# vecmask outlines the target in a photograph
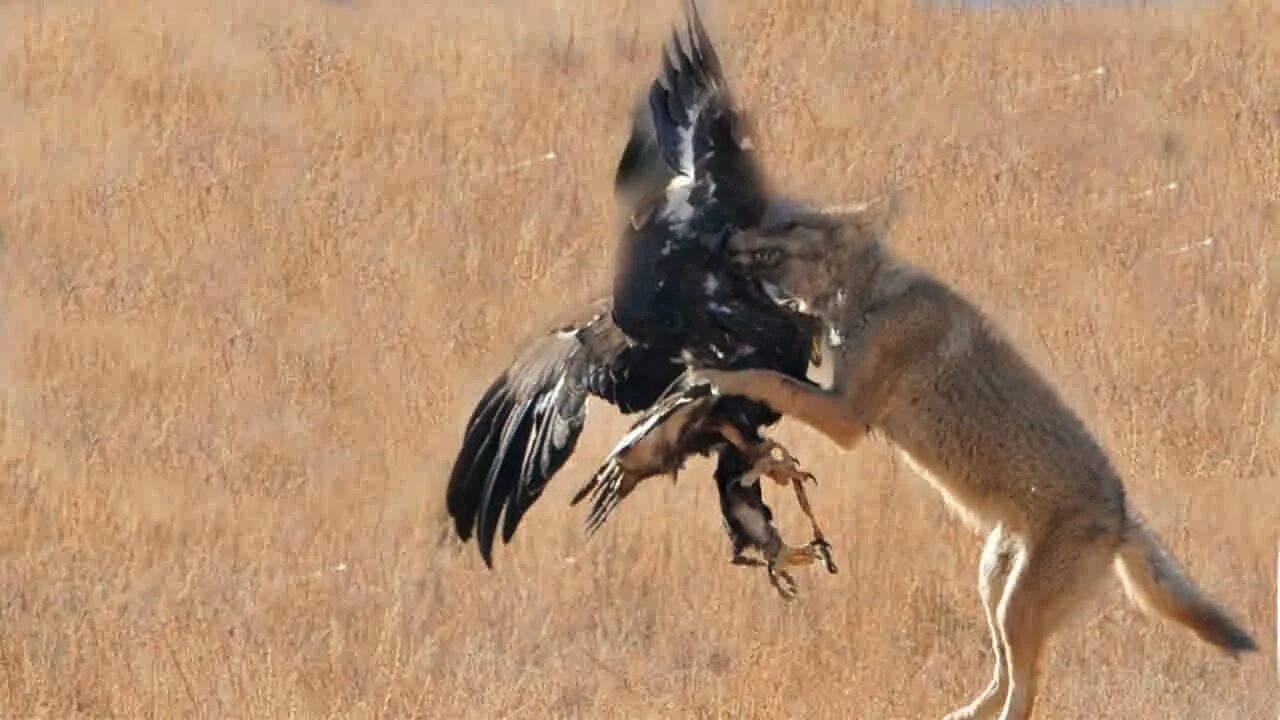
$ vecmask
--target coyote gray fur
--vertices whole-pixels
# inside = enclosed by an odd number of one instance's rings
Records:
[[[821,319],[828,332],[833,375],[831,388],[805,384],[771,371],[694,371],[692,381],[710,383],[717,394],[746,396],[816,429],[848,451],[873,429],[897,448],[974,531],[987,533],[978,584],[994,646],[995,672],[989,686],[967,706],[948,715],[948,720],[995,717],[1016,720],[1030,717],[1036,699],[1042,652],[1051,634],[1099,588],[1108,565],[1113,565],[1130,599],[1147,612],[1170,618],[1234,657],[1258,648],[1252,637],[1192,582],[1127,500],[1124,486],[1105,451],[1053,388],[973,303],[928,273],[896,257],[887,244],[888,212],[866,209],[840,213],[799,211],[774,227],[738,232],[727,241],[727,251],[741,271],[759,281],[775,301]]]

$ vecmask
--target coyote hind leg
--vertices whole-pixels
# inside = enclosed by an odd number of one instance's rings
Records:
[[[1004,641],[1008,686],[999,720],[1026,720],[1032,715],[1041,682],[1044,649],[1050,638],[1100,587],[1099,577],[1107,575],[1114,553],[1114,543],[1107,541],[1108,533],[1099,534],[1095,526],[1083,525],[1077,520],[1068,520],[1049,531],[1029,540],[1015,551],[1013,566],[997,611],[997,618]]]
[[[1008,686],[1004,641],[997,617],[998,605],[1005,591],[1012,564],[1015,546],[1001,525],[997,525],[988,536],[981,556],[978,585],[992,642],[994,661],[994,675],[988,687],[968,705],[947,715],[943,720],[987,720],[994,716],[1004,701]]]

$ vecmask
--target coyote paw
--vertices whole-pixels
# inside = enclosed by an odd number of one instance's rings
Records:
[[[998,710],[999,691],[996,687],[988,690],[980,697],[968,705],[946,715],[942,720],[985,720],[996,715]]]

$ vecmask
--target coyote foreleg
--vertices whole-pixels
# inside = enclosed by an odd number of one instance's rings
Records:
[[[721,396],[737,395],[768,405],[776,412],[793,418],[821,432],[842,448],[848,451],[859,443],[881,416],[892,393],[894,384],[907,365],[929,350],[928,344],[939,336],[932,326],[942,320],[927,303],[907,301],[890,306],[867,318],[860,332],[833,354],[835,381],[831,390],[808,384],[771,370],[752,369],[733,371],[701,369],[694,372],[695,381],[709,382]]]
[[[739,371],[700,370],[697,374],[698,379],[710,382],[719,394],[741,396],[767,405],[779,414],[792,417],[823,433],[844,449],[853,448],[866,432],[867,426],[863,413],[845,392],[806,385],[776,371],[751,369]]]

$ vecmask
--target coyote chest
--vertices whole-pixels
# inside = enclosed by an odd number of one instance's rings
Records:
[[[1034,393],[1024,393],[1018,366],[982,335],[971,317],[955,317],[935,347],[929,369],[914,368],[906,371],[893,388],[892,397],[879,424],[881,433],[890,441],[907,467],[937,490],[951,510],[974,531],[985,532],[998,523],[1019,525],[1026,485],[1037,473],[1025,461],[1036,441],[1030,439],[1026,404],[1039,405]]]
[[[984,510],[984,505],[975,494],[949,480],[945,469],[934,470],[928,462],[918,457],[901,445],[890,440],[897,455],[912,472],[925,481],[939,493],[948,507],[965,525],[978,532],[984,532],[1000,520]]]

